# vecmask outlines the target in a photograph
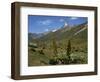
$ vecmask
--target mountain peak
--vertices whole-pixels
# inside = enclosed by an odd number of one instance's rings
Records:
[[[64,25],[64,27],[68,26],[68,23],[65,22]]]
[[[57,30],[58,29],[54,29],[53,31],[52,29],[52,32],[56,32]]]

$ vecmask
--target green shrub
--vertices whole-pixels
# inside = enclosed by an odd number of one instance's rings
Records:
[[[50,59],[49,62],[49,64],[54,65],[58,64],[57,60],[53,59]]]

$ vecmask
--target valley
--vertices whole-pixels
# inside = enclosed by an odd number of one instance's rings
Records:
[[[88,39],[87,40],[88,36],[88,27],[87,22],[77,25],[73,26],[67,26],[66,24],[62,25],[62,27],[56,30],[45,32],[47,33],[38,33],[40,34],[33,33],[28,33],[28,66],[37,66],[58,65],[62,65],[79,64],[87,64],[88,62],[88,52],[87,47],[88,43],[87,45]]]

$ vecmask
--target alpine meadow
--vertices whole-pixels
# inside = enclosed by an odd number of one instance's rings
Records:
[[[72,65],[83,64],[87,64],[88,62],[88,19],[87,17],[83,17],[65,16],[55,16],[37,15],[28,15],[28,66],[41,66],[58,65]]]

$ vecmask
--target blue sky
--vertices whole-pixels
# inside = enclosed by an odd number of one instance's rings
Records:
[[[87,17],[79,17],[65,16],[43,16],[39,15],[41,16],[37,15],[28,15],[28,32],[31,33],[41,33],[50,31],[61,28],[64,24],[66,22],[67,25],[70,26],[81,24],[87,21],[88,20]]]

